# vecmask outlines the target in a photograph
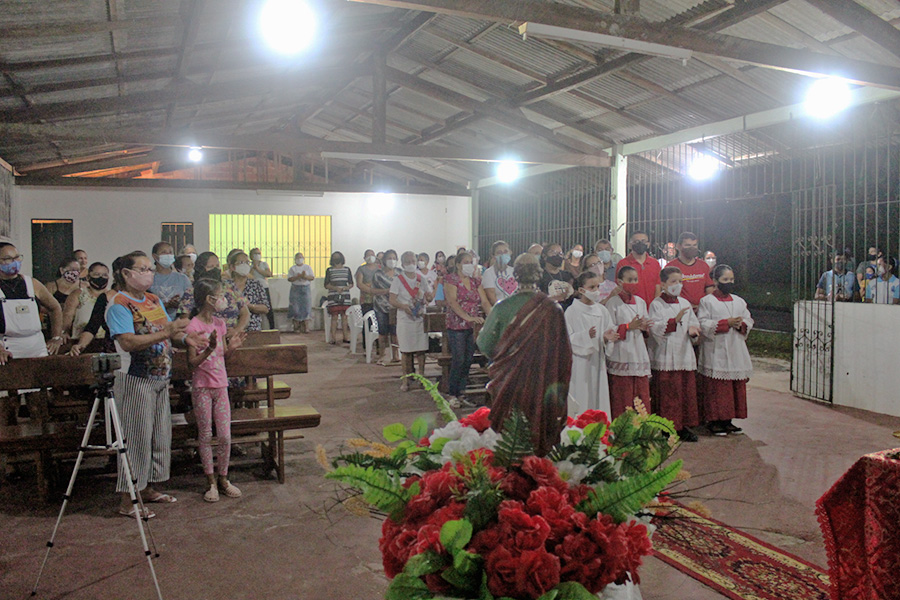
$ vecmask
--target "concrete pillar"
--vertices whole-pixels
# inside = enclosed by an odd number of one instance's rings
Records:
[[[622,256],[628,255],[627,240],[627,156],[621,154],[622,146],[617,146],[614,150],[613,163],[611,173],[610,231],[610,241],[615,252]]]

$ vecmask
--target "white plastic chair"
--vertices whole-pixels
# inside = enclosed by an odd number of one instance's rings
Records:
[[[374,310],[369,310],[363,317],[364,325],[367,329],[368,333],[365,337],[366,357],[366,362],[371,364],[375,342],[378,338],[379,333],[377,317]]]
[[[325,343],[331,343],[331,321],[332,317],[328,310],[328,304],[322,306],[323,314],[323,318],[325,337]]]
[[[362,332],[364,323],[361,305],[353,305],[347,308],[345,315],[348,323],[350,335],[350,354],[356,354],[357,343],[359,334]]]

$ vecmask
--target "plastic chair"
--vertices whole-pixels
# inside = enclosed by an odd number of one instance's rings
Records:
[[[325,336],[325,343],[331,343],[331,321],[332,317],[328,310],[327,304],[322,307],[323,309],[323,320]]]
[[[365,337],[366,357],[366,362],[371,364],[375,342],[378,338],[378,321],[374,310],[369,310],[363,317],[364,325],[367,329],[368,333]]]
[[[356,354],[357,343],[359,334],[362,332],[364,324],[362,309],[359,305],[353,305],[347,308],[345,315],[348,323],[350,335],[350,354]]]

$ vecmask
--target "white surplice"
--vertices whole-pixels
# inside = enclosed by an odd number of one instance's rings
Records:
[[[688,332],[690,327],[700,327],[699,321],[692,309],[690,302],[684,298],[678,297],[678,303],[667,303],[661,296],[650,302],[649,315],[654,324],[651,328],[651,336],[648,340],[648,350],[650,354],[651,369],[658,371],[695,371],[697,366],[695,353]],[[677,326],[676,330],[665,334],[670,319],[674,319],[682,309],[687,309],[685,314]]]
[[[699,305],[698,316],[703,337],[699,361],[699,373],[709,378],[723,380],[737,380],[748,379],[752,374],[752,364],[745,340],[754,323],[744,300],[738,296],[730,294],[731,301],[724,300],[714,293],[703,297]],[[731,327],[726,333],[715,334],[720,320],[741,316],[747,328],[745,335]]]
[[[611,315],[605,306],[597,303],[588,305],[577,299],[565,312],[565,318],[573,355],[572,367],[568,393],[568,415],[574,417],[588,410],[601,410],[610,415],[610,405],[609,390],[606,369],[606,355],[612,348],[612,343],[605,343],[603,334],[614,327]],[[596,335],[592,339],[589,332],[592,327],[596,327]]]
[[[613,348],[608,355],[607,367],[608,373],[619,376],[638,377],[651,375],[650,360],[642,330],[628,330],[624,337],[613,343]],[[606,307],[609,311],[616,327],[629,324],[635,317],[648,318],[647,308],[643,299],[637,296],[633,296],[635,304],[626,304],[619,295],[607,301]]]

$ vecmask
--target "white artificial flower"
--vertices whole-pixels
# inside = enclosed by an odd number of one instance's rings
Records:
[[[554,463],[555,466],[559,472],[560,478],[571,486],[577,485],[589,474],[589,469],[584,465],[577,465],[567,460]]]
[[[493,450],[500,438],[499,434],[489,429],[480,435],[475,429],[469,428],[464,428],[465,430],[458,439],[447,442],[442,451],[441,462],[444,463],[450,462],[454,456],[465,455],[474,450],[483,449]]]
[[[444,427],[439,429],[435,429],[434,431],[428,439],[430,444],[436,440],[441,438],[445,438],[451,440],[457,440],[461,438],[466,431],[475,431],[470,428],[463,425],[458,421],[452,421]]]
[[[583,438],[583,429],[577,427],[571,426],[567,426],[561,431],[560,438],[560,442],[561,446],[566,446],[573,445],[569,432],[578,432]],[[581,437],[578,438],[580,442]]]

